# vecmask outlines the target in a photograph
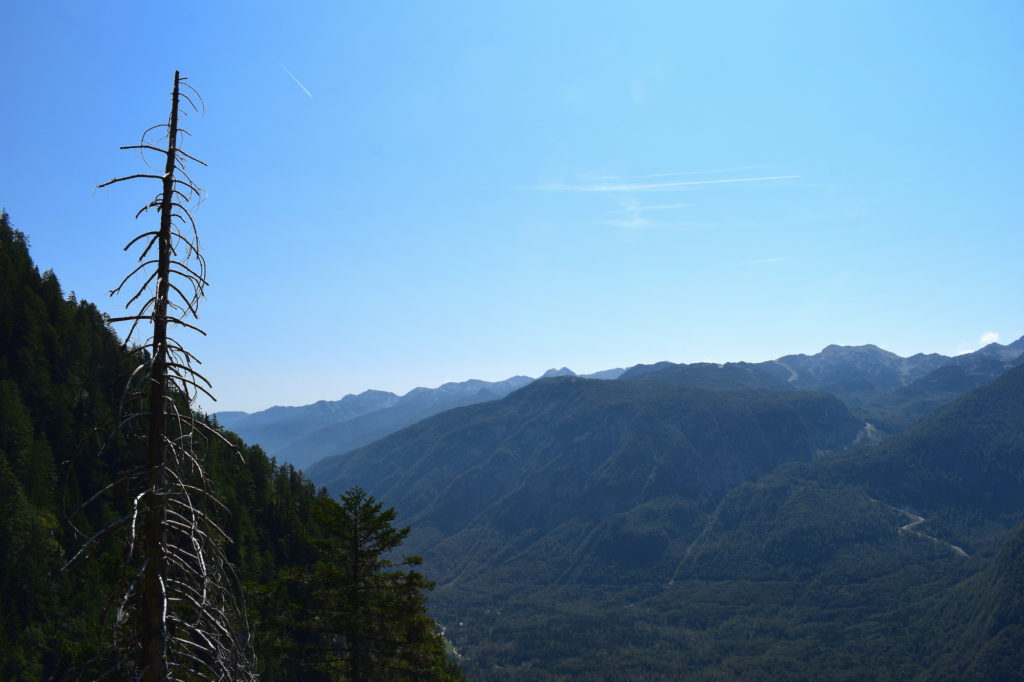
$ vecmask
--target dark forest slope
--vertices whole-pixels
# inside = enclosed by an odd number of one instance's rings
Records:
[[[313,469],[322,482],[341,488],[360,479],[416,522],[416,544],[431,561],[439,585],[435,606],[472,675],[481,679],[677,679],[683,670],[694,679],[908,679],[1005,674],[1024,651],[1015,603],[1012,528],[1024,518],[1024,379],[1023,367],[962,397],[911,428],[873,447],[843,450],[861,426],[835,398],[822,394],[757,390],[715,391],[647,381],[593,382],[568,378],[539,381],[501,401],[450,411]],[[936,658],[948,648],[958,658]]]
[[[115,479],[133,457],[120,438],[110,439],[118,390],[127,369],[118,339],[95,306],[64,295],[54,274],[38,272],[29,255],[26,237],[11,227],[6,214],[0,214],[0,680],[64,679],[76,667],[80,679],[97,679],[102,671],[89,663],[110,639],[101,630],[123,559],[124,544],[114,539],[65,572],[58,570],[81,543],[63,522],[68,512]],[[314,594],[289,588],[289,575],[317,559],[316,543],[325,536],[314,510],[331,504],[308,480],[290,466],[280,467],[258,448],[246,447],[234,434],[226,433],[234,448],[212,439],[204,457],[217,496],[230,511],[218,520],[233,540],[226,550],[247,590],[249,618],[255,629],[257,656],[266,680],[327,680],[327,676],[309,667],[292,627],[281,618],[291,611],[318,613]],[[125,513],[131,503],[126,492],[116,489],[91,504],[77,522],[83,532],[91,534]]]

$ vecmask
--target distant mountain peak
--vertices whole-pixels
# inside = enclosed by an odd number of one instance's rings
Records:
[[[368,389],[358,394],[357,393],[358,397],[367,396],[378,396],[380,397],[393,396],[397,395],[392,392],[375,389]]]
[[[872,344],[856,345],[858,346],[830,344],[824,348],[818,355],[825,357],[830,356],[849,356],[859,354],[869,354],[877,356],[891,357],[895,358],[900,356]]]
[[[557,369],[553,368],[548,370],[543,374],[541,378],[547,378],[559,376],[576,376],[576,373],[566,367],[561,367],[563,368]]]

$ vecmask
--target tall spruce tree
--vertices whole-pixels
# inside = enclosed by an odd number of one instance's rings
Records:
[[[306,632],[307,653],[315,668],[334,679],[361,682],[372,680],[462,680],[458,667],[447,660],[443,638],[436,631],[436,624],[426,615],[426,593],[434,586],[413,568],[421,563],[420,557],[406,556],[396,560],[393,554],[410,532],[409,527],[395,528],[396,511],[385,507],[357,486],[341,495],[339,504],[327,498],[319,498],[316,513],[325,537],[313,542],[320,559],[303,571],[303,581],[313,592],[315,608],[294,626]]]

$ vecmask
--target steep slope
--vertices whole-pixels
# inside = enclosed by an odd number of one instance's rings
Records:
[[[1024,403],[1024,367],[1017,367],[987,385],[964,395],[925,418],[903,433],[862,454],[839,457],[807,470],[817,480],[827,484],[839,483],[855,485],[891,505],[911,509],[929,518],[930,533],[939,534],[970,551],[982,551],[993,536],[998,538],[1019,521],[1024,510],[1024,421],[1020,418]]]
[[[797,678],[821,675],[830,679],[858,679],[871,669],[876,679],[1013,679],[1006,674],[1024,664],[1024,628],[1020,627],[1019,565],[1020,524],[1024,516],[1024,368],[1015,369],[992,383],[967,394],[900,435],[870,449],[784,467],[772,476],[734,489],[723,500],[678,566],[669,589],[644,604],[652,613],[673,612],[673,604],[686,604],[679,622],[710,629],[720,643],[716,660],[708,660],[706,672],[754,678],[783,670]],[[775,633],[753,642],[728,641],[727,632],[751,627]]]
[[[916,682],[983,682],[1024,679],[1024,524],[1020,524],[1008,534],[996,558],[983,569],[949,589],[939,590],[917,602],[850,628],[850,639],[864,648],[863,654],[886,660],[909,660],[900,667],[905,671],[904,679],[912,679]]]
[[[119,345],[95,305],[65,296],[53,272],[39,273],[29,255],[27,238],[10,225],[7,214],[0,210],[0,679],[43,679],[66,664],[68,656],[97,644],[87,618],[99,614],[99,600],[94,593],[75,591],[69,579],[52,580],[51,575],[60,565],[57,540],[62,537],[62,503],[74,505],[80,491],[62,495],[61,471],[85,490],[105,472],[103,466],[79,456],[85,447],[95,447],[92,429],[112,418],[114,401],[108,389],[124,369]],[[104,464],[112,471],[124,462],[125,452],[111,447]],[[94,569],[87,577],[102,585],[103,579]]]
[[[772,537],[767,528],[793,529],[786,507],[818,490],[835,497],[832,501],[802,504],[803,523],[834,527],[833,539],[844,526],[872,518],[881,523],[894,514],[906,536],[928,540],[952,555],[960,555],[952,547],[964,548],[970,556],[993,555],[1013,527],[1024,520],[1024,421],[1020,417],[1024,402],[1024,367],[1017,368],[985,386],[965,394],[902,433],[868,449],[847,452],[825,459],[786,466],[759,482],[737,488],[724,498],[703,538],[689,551],[689,566],[697,570],[713,545],[731,552],[752,552],[764,557],[766,544]],[[790,561],[800,558],[794,547],[779,553]],[[743,563],[724,559],[716,561],[724,566],[737,566]],[[736,532],[747,534],[732,541],[721,537]],[[919,524],[910,524],[917,518],[926,519]],[[837,508],[845,520],[837,520]],[[845,504],[835,502],[846,495]]]
[[[925,629],[924,636],[933,642],[934,661],[921,680],[979,682],[1003,679],[1024,679],[1024,522],[1007,537],[994,562],[987,569],[945,594],[916,619],[917,623],[931,625]]]

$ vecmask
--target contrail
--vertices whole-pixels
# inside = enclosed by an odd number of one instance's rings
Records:
[[[786,176],[774,176],[707,180],[642,184],[575,185],[560,185],[550,186],[539,188],[544,190],[594,192],[621,192],[666,189],[688,186],[717,184],[784,180],[798,178],[800,175],[788,175]]]
[[[313,98],[313,96],[307,88],[292,74],[290,70],[286,67],[279,61],[280,66],[302,90],[305,94],[311,98]]]
[[[769,165],[762,164],[760,165],[753,165],[695,171],[676,172],[666,173],[659,173],[629,176],[603,176],[595,178],[597,180],[635,180],[683,176],[704,175],[720,173],[746,171],[772,167]]]

